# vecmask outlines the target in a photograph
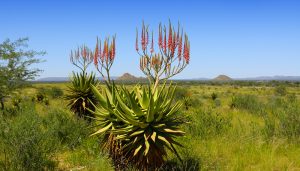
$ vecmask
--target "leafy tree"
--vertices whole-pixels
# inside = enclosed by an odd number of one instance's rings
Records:
[[[26,81],[34,79],[42,70],[35,68],[31,68],[32,64],[39,63],[43,60],[36,58],[36,56],[41,56],[45,54],[45,52],[41,51],[27,50],[28,46],[27,41],[28,43],[29,38],[21,38],[12,42],[9,38],[0,44],[0,95],[1,109],[4,110],[4,99],[19,88],[24,86],[26,83]]]

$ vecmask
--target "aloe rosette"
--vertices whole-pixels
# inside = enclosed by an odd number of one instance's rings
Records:
[[[158,168],[163,165],[167,155],[167,149],[178,155],[174,145],[182,146],[174,140],[177,136],[184,136],[184,132],[179,130],[179,126],[184,122],[181,118],[176,115],[182,106],[181,102],[174,102],[174,95],[176,88],[175,86],[166,87],[165,84],[160,88],[154,91],[154,93],[150,87],[137,86],[131,91],[124,87],[117,87],[113,84],[107,87],[101,92],[94,86],[91,87],[99,103],[98,105],[94,105],[95,109],[93,113],[98,124],[99,130],[92,135],[101,134],[105,134],[107,138],[113,136],[113,141],[116,141],[120,145],[119,154],[123,155],[129,162],[134,163],[137,167],[141,169],[153,167],[154,168]]]
[[[89,119],[93,116],[91,112],[86,109],[88,108],[93,111],[93,105],[92,107],[91,103],[96,104],[97,102],[93,92],[92,93],[91,85],[95,85],[98,84],[98,80],[96,78],[94,74],[91,74],[87,75],[83,73],[74,73],[73,71],[73,75],[71,78],[71,84],[68,88],[68,93],[65,97],[65,98],[68,102],[68,104],[67,104],[70,108],[70,110],[74,112],[78,117],[83,117],[81,118]]]

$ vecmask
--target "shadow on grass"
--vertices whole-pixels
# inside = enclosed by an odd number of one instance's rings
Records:
[[[201,167],[200,163],[199,162],[200,160],[196,158],[186,158],[181,162],[180,162],[177,160],[166,161],[168,162],[158,170],[162,171],[199,171]]]

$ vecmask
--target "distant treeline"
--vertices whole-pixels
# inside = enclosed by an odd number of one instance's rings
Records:
[[[240,80],[222,81],[202,80],[169,80],[168,83],[172,82],[177,84],[178,85],[210,85],[215,86],[225,85],[236,86],[262,86],[275,87],[280,85],[284,85],[292,87],[300,87],[300,81],[274,81],[276,80],[270,81],[252,81]],[[121,84],[130,85],[139,83],[140,84],[146,84],[149,82],[146,80],[115,80],[114,82],[117,84]],[[31,82],[35,84],[42,83],[66,83],[69,81],[33,81],[35,82]]]

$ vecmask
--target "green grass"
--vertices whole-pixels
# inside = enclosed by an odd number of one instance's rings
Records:
[[[211,170],[300,170],[300,129],[299,125],[300,117],[300,87],[293,87],[285,86],[287,92],[279,94],[275,87],[269,86],[211,85],[200,84],[198,85],[180,85],[180,92],[176,99],[187,99],[188,108],[183,108],[181,113],[187,116],[189,124],[182,127],[187,133],[185,137],[182,137],[178,140],[185,146],[179,150],[184,163],[180,163],[174,156],[170,156],[164,170]],[[51,151],[51,155],[45,159],[55,162],[55,170],[69,170],[73,169],[92,170],[113,170],[112,163],[106,154],[99,149],[99,138],[88,136],[90,132],[83,130],[84,125],[81,121],[77,121],[69,111],[63,98],[45,93],[49,99],[49,106],[43,103],[35,102],[33,115],[38,115],[38,119],[54,123],[42,128],[41,132],[49,130],[55,133],[55,137],[61,140],[55,151]],[[26,106],[24,98],[34,97],[40,88],[48,90],[55,89],[59,89],[63,90],[63,94],[67,94],[67,83],[45,83],[41,84],[36,84],[22,91],[22,98],[21,103]],[[21,119],[22,111],[13,108],[13,105],[8,102],[8,107],[11,110],[17,110],[16,114],[12,116],[7,116],[11,111],[6,112],[1,118],[8,118],[10,123],[17,123],[22,124]],[[237,105],[232,108],[233,97],[238,97],[238,102],[234,101]],[[0,163],[3,163],[5,156],[0,152]],[[213,93],[217,95],[216,99],[211,97]],[[5,146],[0,144],[0,150]],[[60,113],[63,117],[59,119]],[[59,133],[59,130],[64,131]]]

